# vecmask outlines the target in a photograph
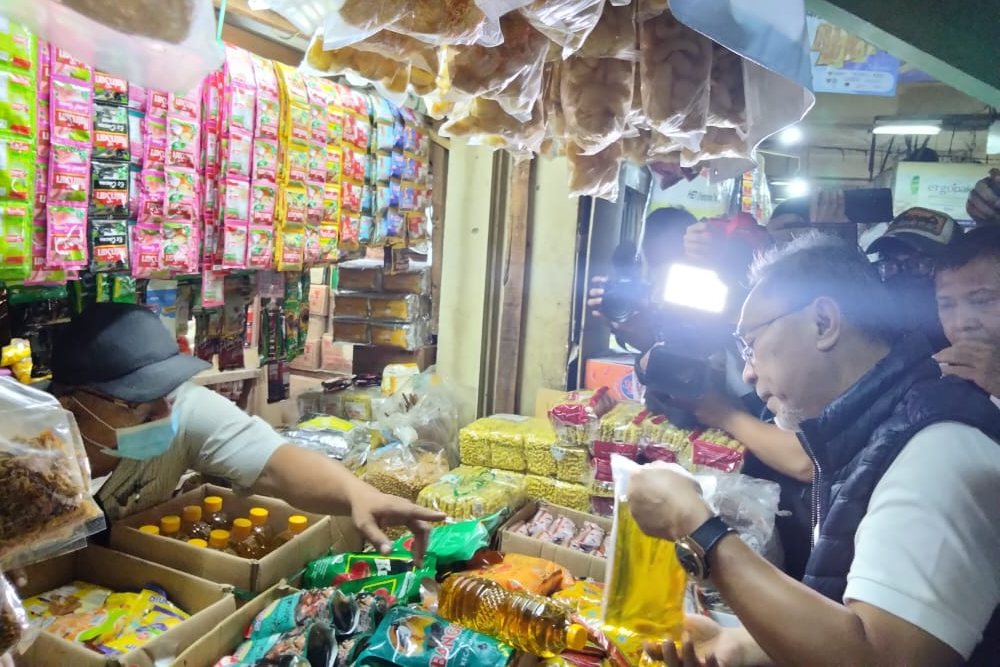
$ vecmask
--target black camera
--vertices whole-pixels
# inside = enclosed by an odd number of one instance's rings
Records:
[[[650,285],[644,280],[642,266],[636,246],[633,242],[623,242],[615,249],[612,259],[613,273],[604,288],[604,292],[599,310],[610,322],[620,324],[633,318],[640,310],[649,305]]]

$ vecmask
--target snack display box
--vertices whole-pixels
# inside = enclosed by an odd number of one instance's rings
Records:
[[[23,599],[43,593],[75,581],[83,581],[118,591],[137,591],[151,582],[165,590],[171,602],[190,614],[190,618],[150,641],[141,648],[120,656],[107,656],[92,650],[82,644],[69,641],[43,631],[17,663],[24,667],[103,667],[107,666],[152,667],[157,664],[171,664],[174,657],[205,635],[236,610],[236,603],[230,587],[204,580],[188,573],[96,546],[91,547],[27,567],[25,572],[27,584],[18,591]]]
[[[601,582],[605,581],[607,562],[604,558],[513,532],[512,527],[529,520],[541,509],[546,510],[556,517],[565,517],[571,519],[578,527],[585,521],[597,524],[607,533],[611,532],[612,520],[607,518],[596,516],[540,501],[530,501],[523,506],[508,519],[499,531],[499,549],[503,552],[517,553],[546,559],[563,566],[578,578],[588,578]]]
[[[362,537],[347,517],[330,517],[298,511],[280,500],[259,496],[240,496],[227,489],[211,485],[205,485],[160,505],[117,522],[111,530],[111,546],[118,550],[185,571],[212,581],[222,582],[251,593],[261,593],[284,579],[294,580],[308,562],[325,554],[332,548],[338,551],[354,551],[362,549]],[[309,527],[291,541],[259,559],[247,559],[222,552],[194,547],[180,541],[140,532],[137,528],[146,524],[156,524],[163,515],[180,514],[185,505],[202,504],[204,497],[213,495],[223,497],[223,511],[232,519],[247,516],[251,507],[263,507],[269,510],[271,527],[283,527],[291,514],[303,514],[309,518]]]

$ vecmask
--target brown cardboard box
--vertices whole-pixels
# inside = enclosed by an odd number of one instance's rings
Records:
[[[577,578],[589,578],[601,582],[605,581],[606,559],[583,553],[569,548],[511,532],[510,527],[518,523],[529,520],[540,509],[546,509],[556,516],[564,516],[572,520],[580,527],[583,521],[591,521],[609,532],[612,524],[610,519],[584,513],[539,501],[530,501],[511,517],[500,529],[499,544],[500,551],[516,553],[547,559],[563,566]]]
[[[319,341],[327,331],[328,321],[328,317],[325,315],[310,314],[308,322],[307,333],[306,340],[312,340]]]
[[[597,390],[602,387],[608,387],[611,397],[617,400],[642,400],[644,392],[643,386],[639,383],[634,371],[635,359],[634,355],[618,355],[609,357],[589,359],[586,363],[585,389]]]
[[[37,595],[77,580],[95,584],[117,591],[136,591],[149,581],[163,588],[172,602],[191,615],[189,619],[156,638],[140,649],[116,658],[102,655],[79,644],[42,632],[25,655],[18,658],[18,664],[27,667],[104,667],[112,665],[127,665],[131,667],[151,667],[155,664],[169,664],[176,655],[194,643],[236,610],[234,597],[228,587],[203,580],[189,574],[95,546],[31,566],[26,571],[27,585],[19,591],[22,597]]]
[[[321,366],[321,353],[322,339],[318,340],[306,340],[303,347],[303,354],[293,359],[290,365],[292,369],[311,370],[319,370]]]
[[[281,500],[259,496],[241,497],[222,487],[205,485],[148,510],[119,521],[112,526],[111,543],[113,548],[214,581],[230,584],[240,590],[258,594],[285,578],[292,580],[312,560],[328,552],[331,547],[339,551],[357,551],[362,547],[362,538],[347,517],[329,517],[297,511]],[[224,511],[233,519],[247,516],[250,507],[259,506],[269,510],[271,529],[283,530],[290,514],[303,514],[309,518],[310,526],[292,541],[258,560],[240,558],[226,553],[196,548],[178,541],[140,532],[138,526],[157,522],[165,514],[179,514],[185,505],[200,504],[207,495],[220,495],[224,500]]]
[[[401,363],[415,363],[422,371],[436,362],[436,346],[426,346],[414,351],[407,351],[374,346],[363,346],[359,345],[354,348],[353,357],[353,370],[355,374],[381,374],[386,365]]]
[[[283,583],[269,589],[249,602],[216,626],[188,648],[172,663],[174,667],[211,667],[224,657],[232,654],[244,640],[244,633],[259,613],[272,602],[293,593],[297,590]]]
[[[309,290],[308,294],[309,312],[311,317],[316,316],[325,317],[329,315],[330,309],[330,290],[324,282],[320,284],[311,284]]]
[[[353,360],[355,344],[335,342],[332,334],[324,334],[321,340],[320,363],[321,370],[342,373],[348,375],[353,374]]]

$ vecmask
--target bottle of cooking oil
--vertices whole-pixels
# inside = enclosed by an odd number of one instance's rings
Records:
[[[176,515],[167,515],[160,518],[159,533],[161,536],[176,539],[180,539],[181,518]]]
[[[194,539],[208,540],[212,529],[209,524],[202,520],[203,512],[202,507],[198,505],[191,505],[183,507],[181,532],[187,540]]]
[[[586,628],[571,622],[569,611],[550,599],[533,594],[507,591],[494,581],[473,575],[458,574],[447,577],[440,587],[437,613],[444,618],[484,634],[496,637],[519,650],[545,658],[554,657],[567,649],[581,650],[587,642]]]
[[[258,507],[252,507],[249,512],[249,518],[252,524],[252,534],[265,551],[269,551],[272,540],[272,536],[271,531],[267,524],[269,520],[269,512],[266,508]]]
[[[234,554],[236,553],[229,548],[230,539],[230,532],[226,530],[212,530],[210,536],[207,547],[213,550]]]
[[[244,558],[253,559],[261,558],[266,552],[266,548],[261,545],[252,533],[253,525],[249,519],[243,518],[234,519],[232,530],[230,534],[230,549],[238,555]]]
[[[308,517],[301,515],[291,515],[288,520],[286,529],[277,535],[271,543],[271,551],[292,540],[297,535],[302,533],[308,527]]]
[[[209,524],[212,530],[230,530],[230,521],[228,515],[223,512],[223,499],[218,496],[206,496],[203,502],[204,511],[202,520]]]
[[[144,525],[137,529],[141,532],[153,535],[160,535],[160,530],[158,526],[154,525]]]

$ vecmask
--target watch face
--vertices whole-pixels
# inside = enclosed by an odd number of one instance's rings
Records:
[[[704,564],[700,556],[695,552],[683,541],[679,541],[675,543],[675,549],[677,557],[683,569],[691,576],[699,580],[704,578]]]

